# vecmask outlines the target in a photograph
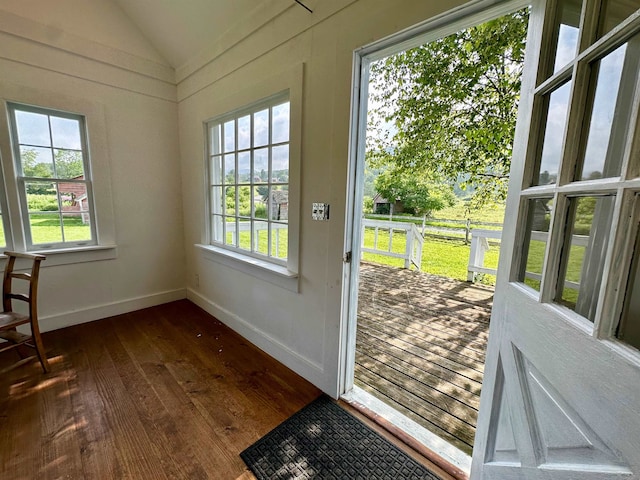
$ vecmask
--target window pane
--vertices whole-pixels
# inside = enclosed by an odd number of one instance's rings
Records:
[[[625,296],[625,303],[619,327],[616,335],[619,339],[636,348],[640,349],[640,229],[636,233],[636,239],[633,260]]]
[[[236,187],[226,187],[225,191],[226,211],[226,215],[236,215]]]
[[[224,156],[224,182],[227,184],[235,184],[236,182],[235,171],[236,173],[235,158],[235,154],[229,154]]]
[[[54,170],[53,163],[53,156],[51,148],[29,147],[21,146],[21,163],[23,175],[29,177],[52,178]]]
[[[251,156],[249,151],[238,153],[238,183],[251,183]]]
[[[537,173],[533,180],[533,185],[543,185],[556,183],[562,156],[562,149],[568,109],[571,82],[567,82],[559,88],[551,93],[548,99],[547,116],[545,123],[544,137]]]
[[[248,149],[251,145],[251,131],[250,116],[248,115],[238,119],[237,123],[238,127],[238,150]]]
[[[84,172],[82,152],[73,150],[54,150],[55,175],[57,178],[68,179],[79,179],[83,177]]]
[[[289,174],[289,144],[285,145],[273,147],[272,152],[272,181],[277,182],[284,183],[288,182]]]
[[[222,142],[221,138],[222,132],[222,128],[221,124],[211,125],[210,132],[210,154],[216,155],[222,153],[222,148],[221,144]]]
[[[222,184],[222,156],[216,156],[211,159],[211,181],[212,185]]]
[[[17,133],[18,133],[18,140],[21,145],[44,146],[51,146],[51,141],[50,137],[48,115],[16,110],[15,113]]]
[[[225,198],[223,195],[223,187],[217,186],[212,187],[211,195],[212,195],[211,199],[212,205],[212,213],[217,214],[223,214],[223,207],[225,204]]]
[[[226,217],[226,221],[225,225],[226,229],[226,238],[225,242],[227,245],[236,246],[238,245],[237,240],[237,236],[236,219],[233,217]]]
[[[554,65],[553,70],[554,73],[561,69],[575,58],[577,48],[581,7],[581,1],[575,0],[562,0],[558,2],[558,31]]]
[[[593,68],[597,75],[593,106],[582,168],[578,168],[576,179],[587,180],[620,175],[622,160],[631,112],[631,105],[628,100],[632,95],[637,76],[637,63],[636,59],[626,59],[628,50],[626,43],[595,64]],[[630,63],[634,63],[636,68],[630,69],[628,65],[623,78],[623,66]],[[640,37],[639,35],[632,41],[637,44]]]
[[[34,213],[29,215],[29,220],[32,239],[32,244],[39,244],[58,243],[63,241],[62,228],[60,216],[58,213]]]
[[[265,148],[254,150],[254,183],[264,183],[268,181],[269,169],[268,154],[268,150],[269,149]]]
[[[246,219],[239,219],[237,224],[239,228],[238,245],[239,248],[249,251],[251,251],[251,224],[250,220]]]
[[[269,251],[268,242],[269,235],[268,228],[268,222],[264,221],[255,221],[253,224],[254,248],[254,252],[260,253],[264,255],[268,255]]]
[[[269,142],[269,109],[254,113],[253,117],[254,125],[254,147],[257,147],[267,145]]]
[[[289,102],[286,103],[273,107],[272,112],[272,143],[289,142]]]
[[[559,285],[556,298],[558,302],[572,309],[589,320],[593,321],[598,303],[604,260],[612,225],[613,211],[615,196],[610,195],[597,197],[579,197],[570,199],[569,208],[567,235],[562,256],[562,266]]]
[[[73,212],[88,211],[87,187],[85,183],[76,182],[70,183],[61,182],[57,184],[57,188],[60,198],[60,202],[62,206],[62,210],[66,212]]]
[[[272,187],[270,190],[269,202],[270,212],[270,220],[275,220],[286,221],[288,218],[288,191],[280,187]]]
[[[211,237],[213,241],[221,243],[223,242],[223,235],[224,217],[217,215],[212,215],[212,220],[211,227],[212,231],[211,233],[212,237]]]
[[[536,290],[540,291],[540,288],[550,225],[551,214],[553,203],[553,198],[549,197],[529,200],[529,204],[527,216],[527,230],[525,240],[525,247],[522,258],[518,281],[523,282]]]
[[[224,134],[224,151],[229,152],[235,150],[235,130],[234,121],[230,121],[225,123],[223,128]]]
[[[275,223],[272,224],[271,241],[271,255],[276,258],[285,259],[287,258],[288,239],[288,226],[285,224]]]
[[[599,38],[603,36],[607,33],[612,30],[612,28],[620,23],[633,13],[640,7],[640,3],[636,0],[603,0],[601,10],[601,25]]]
[[[53,143],[53,147],[65,149],[81,150],[82,146],[80,132],[80,122],[77,120],[51,116],[50,118]]]
[[[63,213],[63,219],[64,237],[65,241],[91,241],[91,232],[90,219],[88,213],[84,212],[85,213],[76,212],[78,213]]]
[[[55,212],[59,211],[58,198],[54,184],[45,182],[29,182],[25,184],[26,190],[26,195],[28,210],[30,212],[44,212],[51,211]]]
[[[239,208],[238,215],[240,216],[249,218],[251,215],[251,187],[247,186],[238,187],[238,194]]]
[[[6,240],[3,222],[2,223],[1,215],[0,218],[0,247],[4,248],[5,246],[6,248]]]

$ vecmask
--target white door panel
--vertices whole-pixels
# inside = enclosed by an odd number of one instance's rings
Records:
[[[640,207],[640,129],[638,124],[640,35],[640,1],[559,0],[555,2],[536,2],[532,9],[531,35],[522,98],[520,122],[517,132],[503,240],[472,469],[471,479],[588,479],[599,480],[640,478],[640,337],[640,315],[637,308]]]

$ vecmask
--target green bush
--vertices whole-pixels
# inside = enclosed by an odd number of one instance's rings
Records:
[[[31,194],[27,194],[27,199],[28,207],[30,211],[58,211],[59,209],[57,199],[55,195]]]

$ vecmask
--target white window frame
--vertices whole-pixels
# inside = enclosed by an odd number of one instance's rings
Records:
[[[204,157],[203,164],[203,195],[202,200],[203,224],[201,242],[195,245],[204,259],[218,263],[294,292],[298,291],[299,238],[300,216],[300,182],[303,78],[304,64],[298,64],[277,74],[260,78],[260,81],[228,96],[212,98],[210,103],[201,107],[210,114],[202,123],[202,139]],[[208,161],[208,122],[238,111],[242,106],[250,106],[288,91],[290,105],[289,144],[288,253],[287,262],[275,262],[268,258],[249,254],[250,252],[244,250],[227,248],[212,241],[209,173],[206,166]]]
[[[32,251],[47,249],[61,249],[97,245],[97,236],[91,173],[85,117],[82,115],[46,108],[9,102],[7,108],[10,116],[11,132],[15,170],[21,208],[22,222],[27,250]],[[64,118],[78,121],[80,138],[84,180],[80,181],[53,176],[45,178],[25,176],[22,169],[21,150],[16,112],[25,112],[45,115],[49,118]],[[64,240],[63,208],[59,197],[59,209],[56,213],[60,216],[61,226],[62,242],[34,243],[32,234],[30,213],[28,206],[26,184],[29,182],[45,182],[57,185],[61,183],[74,183],[83,184],[85,188],[88,207],[86,213],[89,217],[89,223],[90,239],[79,241]],[[48,126],[48,134],[51,146],[45,147],[55,151],[50,120]]]
[[[113,208],[109,159],[110,146],[107,137],[106,117],[104,106],[94,100],[68,96],[41,89],[29,88],[0,80],[0,185],[4,187],[0,189],[0,205],[2,209],[2,220],[5,232],[6,246],[4,250],[27,251],[27,237],[23,223],[21,203],[11,137],[11,125],[9,119],[8,103],[35,106],[53,111],[73,113],[84,117],[88,137],[86,147],[91,160],[91,165],[95,234],[95,245],[62,245],[44,248],[40,245],[29,251],[47,254],[47,261],[43,264],[43,268],[78,263],[108,260],[117,258],[115,219]]]
[[[284,104],[290,105],[288,90],[207,122],[207,163],[205,168],[209,179],[209,191],[207,196],[209,216],[209,244],[265,261],[286,267],[288,256],[288,244],[286,259],[273,254],[278,250],[280,234],[278,226],[285,225],[288,231],[288,219],[284,221],[272,217],[272,201],[271,196],[272,188],[278,189],[285,187],[288,195],[289,179],[285,182],[273,177],[273,149],[284,146],[289,147],[289,137],[286,141],[278,142],[273,140],[273,109]],[[224,197],[227,188],[241,189],[248,186],[252,192],[257,187],[266,187],[268,191],[266,202],[266,218],[258,218],[255,213],[255,198],[250,199],[251,211],[249,217],[240,215],[238,203],[233,214],[226,213],[226,200],[220,201],[220,194]],[[240,181],[236,169],[239,155],[248,154],[250,158],[251,171],[254,171],[256,152],[266,150],[267,154],[267,182],[255,182],[255,173],[248,183]],[[255,145],[254,132],[254,114],[268,110],[269,135],[266,144]],[[237,121],[247,116],[250,120],[250,144],[248,148],[239,148]],[[230,122],[234,123],[234,147],[231,151],[223,148],[226,127]],[[250,250],[239,246],[240,224],[249,225]],[[236,157],[234,170],[236,178],[232,182],[226,179],[223,172],[227,170],[227,163],[232,156]],[[267,239],[267,249],[265,253],[258,251],[258,233],[266,231]],[[225,164],[224,168],[214,168],[219,158]],[[258,230],[260,224],[268,228]],[[290,134],[290,120],[287,129]]]

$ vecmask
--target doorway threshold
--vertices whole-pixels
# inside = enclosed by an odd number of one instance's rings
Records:
[[[340,398],[349,404],[412,447],[418,450],[431,461],[455,477],[460,478],[469,478],[471,466],[471,457],[465,453],[394,409],[359,387],[355,386]]]

